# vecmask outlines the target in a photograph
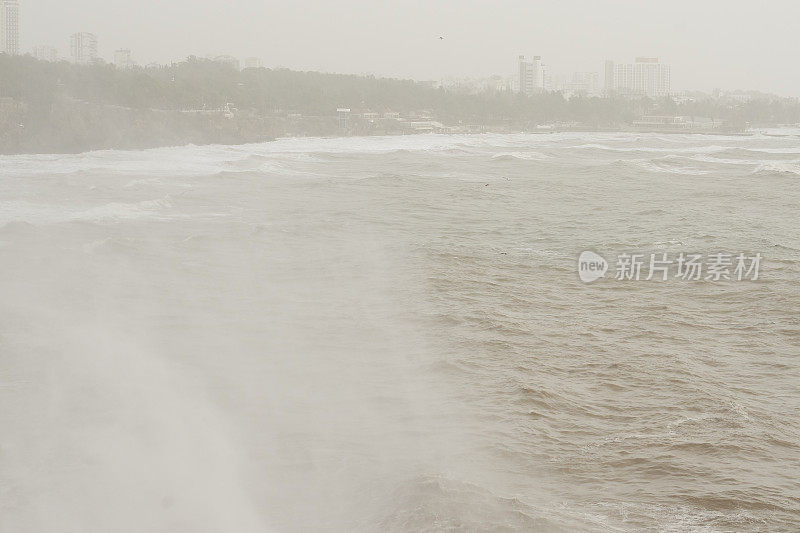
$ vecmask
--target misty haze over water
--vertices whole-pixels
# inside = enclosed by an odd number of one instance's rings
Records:
[[[800,532],[800,142],[799,2],[568,0],[557,3],[465,0],[162,2],[0,0],[0,533],[509,532]]]
[[[0,438],[0,531],[506,531],[794,531],[800,522],[798,383],[800,237],[794,215],[800,203],[800,151],[793,137],[568,133],[547,135],[427,136],[284,140],[263,144],[0,157],[1,336]],[[758,282],[623,282],[607,279],[586,286],[577,277],[575,260],[585,248],[600,252],[759,251],[766,257]]]

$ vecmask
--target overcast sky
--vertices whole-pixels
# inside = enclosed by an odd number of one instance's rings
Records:
[[[130,48],[137,63],[167,62],[191,55],[259,56],[267,67],[283,66],[295,69],[408,77],[421,80],[515,74],[518,54],[540,55],[556,75],[578,71],[602,71],[603,59],[630,62],[636,56],[655,56],[672,65],[673,89],[744,88],[800,96],[800,4],[799,0],[726,1],[708,0],[638,1],[616,0],[392,0],[298,0],[277,2],[268,0],[21,0],[21,44],[26,52],[39,43],[56,46],[66,57],[69,34],[82,30],[98,34],[100,55],[110,60],[116,48]]]

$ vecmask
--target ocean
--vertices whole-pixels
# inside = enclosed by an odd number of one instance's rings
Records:
[[[263,144],[0,157],[0,532],[521,531],[562,532],[792,532],[800,529],[800,130],[784,130],[741,137],[610,133],[283,139]],[[671,269],[666,278],[646,279],[651,257],[674,259],[685,253],[730,258],[729,279],[686,279]],[[608,261],[606,275],[588,284],[579,277],[579,256],[586,250]],[[619,280],[619,257],[643,256],[642,275]],[[759,271],[736,277],[734,269],[737,256],[760,257]]]

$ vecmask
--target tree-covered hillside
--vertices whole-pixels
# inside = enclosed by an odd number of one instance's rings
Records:
[[[518,132],[551,122],[577,123],[586,128],[623,128],[643,115],[661,114],[706,117],[735,126],[800,122],[800,106],[796,99],[762,96],[745,103],[729,103],[703,95],[680,104],[668,98],[658,101],[643,99],[564,97],[558,93],[543,93],[531,97],[509,92],[461,93],[407,80],[267,69],[237,70],[225,64],[190,57],[185,61],[167,66],[121,69],[108,64],[84,65],[42,62],[27,56],[0,55],[0,152],[49,151],[76,151],[99,148],[130,148],[189,143],[230,143],[259,141],[286,134],[332,135],[349,133],[337,129],[336,109],[344,107],[357,112],[397,113],[428,116],[447,125],[475,124]]]

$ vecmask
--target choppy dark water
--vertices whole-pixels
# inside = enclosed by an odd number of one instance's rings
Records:
[[[797,531],[800,527],[800,235],[800,140],[796,137],[727,137],[589,134],[283,140],[263,145],[0,158],[0,531],[171,531]],[[579,282],[576,257],[587,248],[601,252],[761,252],[765,259],[756,282]]]

